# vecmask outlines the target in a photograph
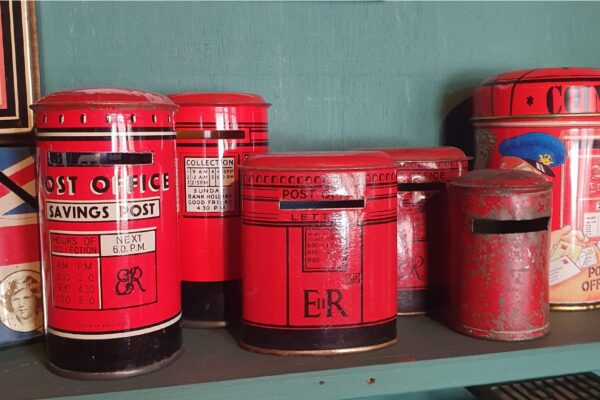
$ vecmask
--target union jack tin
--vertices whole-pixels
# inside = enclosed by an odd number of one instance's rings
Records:
[[[39,239],[35,172],[35,147],[2,147],[0,151],[0,345],[8,345],[41,336],[43,328],[42,283],[39,259]]]

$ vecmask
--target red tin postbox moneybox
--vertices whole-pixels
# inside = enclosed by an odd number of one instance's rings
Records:
[[[422,314],[439,307],[445,296],[441,293],[444,289],[447,266],[446,259],[447,255],[444,251],[447,234],[446,228],[446,184],[467,172],[469,159],[460,149],[452,147],[378,149],[385,152],[391,156],[396,166],[398,185],[398,215],[397,238],[398,266],[398,315],[411,315]]]
[[[51,370],[67,376],[94,378],[128,376],[156,369],[173,359],[181,348],[180,313],[180,287],[176,261],[176,194],[174,113],[177,106],[164,96],[149,92],[127,89],[91,88],[49,94],[32,106],[36,114],[39,196],[41,223],[42,266],[45,285],[46,337],[46,357]]]
[[[238,168],[248,155],[268,151],[268,103],[259,95],[237,93],[185,93],[168,96],[180,107],[176,115],[177,149],[180,193],[178,223],[179,233],[183,322],[185,326],[206,327],[225,326],[228,321],[238,320],[240,312],[240,273],[241,227]]]
[[[450,282],[451,314],[450,322],[453,328],[468,335],[490,339],[515,341],[537,338],[549,331],[548,277],[549,226],[552,184],[537,174],[527,171],[485,169],[471,172],[450,183],[449,196],[451,227],[451,261]]]
[[[554,68],[548,69],[513,71],[489,78],[475,91],[473,124],[476,129],[476,167],[522,169],[536,172],[554,184],[553,194],[551,247],[549,280],[550,284],[550,301],[552,308],[568,310],[594,308],[600,305],[600,163],[600,70],[585,68]]]
[[[335,152],[331,153],[298,153],[258,155],[248,159],[242,167],[243,266],[242,270],[243,320],[242,347],[255,351],[276,354],[328,354],[369,350],[392,344],[396,339],[396,172],[390,157],[381,152]]]

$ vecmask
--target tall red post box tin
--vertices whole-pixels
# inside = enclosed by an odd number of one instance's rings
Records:
[[[395,168],[389,156],[381,152],[334,152],[330,153],[289,153],[258,155],[249,158],[242,167],[243,266],[242,270],[243,320],[241,346],[254,351],[276,354],[329,354],[370,350],[392,344],[396,341],[396,207],[397,184]]]
[[[387,148],[377,149],[390,155],[396,165],[398,185],[398,216],[397,239],[398,265],[398,315],[418,315],[446,306],[445,301],[447,297],[444,293],[446,285],[447,257],[445,251],[448,232],[446,228],[447,206],[447,184],[467,172],[469,158],[460,149],[453,147],[432,147],[428,148]]]
[[[549,68],[545,69],[514,71],[491,77],[475,90],[473,123],[476,130],[476,167],[496,167],[534,171],[554,183],[550,264],[550,303],[554,310],[573,310],[595,308],[600,305],[600,165],[600,70],[587,68]]]
[[[47,363],[54,372],[69,376],[96,379],[129,376],[157,369],[174,358],[181,348],[179,273],[177,269],[176,216],[175,137],[173,118],[177,106],[163,95],[131,89],[90,88],[49,94],[33,105],[36,123],[42,262],[45,292],[46,329],[45,334]]]
[[[238,320],[240,313],[241,211],[239,181],[239,165],[251,154],[266,152],[268,148],[268,104],[261,96],[241,93],[182,93],[168,96],[180,107],[176,115],[177,148],[180,194],[178,220],[180,254],[183,324],[190,327],[222,327],[232,320]]]
[[[0,189],[0,346],[10,345],[42,336],[43,327],[42,282],[40,267],[38,214],[37,212],[35,150],[32,137],[28,137],[24,141],[20,135],[19,140],[13,141],[0,137]]]
[[[549,226],[551,203],[551,184],[542,177],[529,171],[484,169],[470,172],[449,184],[451,257],[450,286],[451,302],[450,323],[453,328],[468,335],[490,339],[514,341],[532,339],[542,336],[549,331],[548,274],[549,240]]]

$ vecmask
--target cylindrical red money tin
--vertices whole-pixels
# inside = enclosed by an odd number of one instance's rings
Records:
[[[0,190],[0,346],[10,345],[42,336],[43,326],[42,291],[42,282],[40,270],[38,208],[36,193],[35,147],[32,135],[20,135],[0,135]]]
[[[446,229],[446,194],[447,184],[467,172],[469,158],[460,149],[453,147],[432,147],[430,148],[387,148],[377,149],[385,152],[391,156],[396,166],[398,186],[398,219],[397,228],[398,276],[397,280],[398,292],[398,315],[418,315],[445,306],[443,292],[446,280],[447,256],[444,251],[448,233]]]
[[[320,355],[371,350],[392,344],[396,341],[396,206],[397,186],[395,168],[389,156],[381,152],[333,152],[329,153],[289,153],[258,155],[248,159],[242,167],[242,237],[242,305],[243,313],[241,346],[247,349],[270,354],[315,354]]]
[[[475,90],[473,123],[476,130],[476,167],[519,169],[534,171],[554,183],[550,264],[550,302],[553,309],[572,310],[600,307],[600,182],[600,70],[587,68],[552,68],[508,72],[489,78]]]
[[[238,321],[240,315],[241,209],[239,183],[239,166],[249,155],[268,151],[268,103],[259,95],[238,93],[183,93],[168,96],[181,107],[176,114],[177,148],[180,193],[178,223],[180,245],[179,250],[180,254],[183,325],[191,327],[223,327],[230,321]]]
[[[53,93],[33,104],[36,119],[39,195],[41,222],[42,267],[45,289],[46,333],[46,361],[53,372],[72,377],[97,379],[130,376],[154,370],[174,359],[181,347],[181,331],[179,321],[181,316],[180,283],[177,266],[175,146],[174,115],[177,106],[164,96],[149,92],[130,89],[92,88]]]
[[[549,331],[548,274],[549,239],[549,226],[552,184],[537,174],[527,171],[485,169],[471,172],[449,184],[451,257],[450,286],[451,302],[450,323],[453,328],[468,335],[489,339],[513,341],[533,339],[542,336]]]

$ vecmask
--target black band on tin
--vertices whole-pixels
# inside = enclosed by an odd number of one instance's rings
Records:
[[[540,218],[527,220],[496,220],[474,219],[472,223],[472,232],[479,234],[505,234],[522,233],[544,231],[548,229],[550,217],[544,217]]]
[[[398,183],[398,191],[401,192],[424,191],[440,191],[445,190],[446,184],[442,182],[428,182],[424,183]]]
[[[344,328],[315,327],[314,329],[275,329],[255,326],[242,322],[242,342],[252,346],[267,349],[297,351],[307,350],[311,351],[345,349],[377,345],[391,341],[397,338],[396,325],[396,318],[387,322],[375,325]]]
[[[149,152],[145,153],[130,153],[108,152],[104,153],[100,152],[48,152],[48,166],[59,167],[92,167],[103,166],[126,165],[153,165],[153,153]]]
[[[242,130],[191,130],[189,131],[178,131],[176,136],[180,139],[245,139],[245,132]]]
[[[352,199],[350,200],[321,200],[299,201],[289,201],[281,200],[278,207],[282,210],[316,209],[326,209],[349,208],[364,208],[365,204],[365,199]]]

